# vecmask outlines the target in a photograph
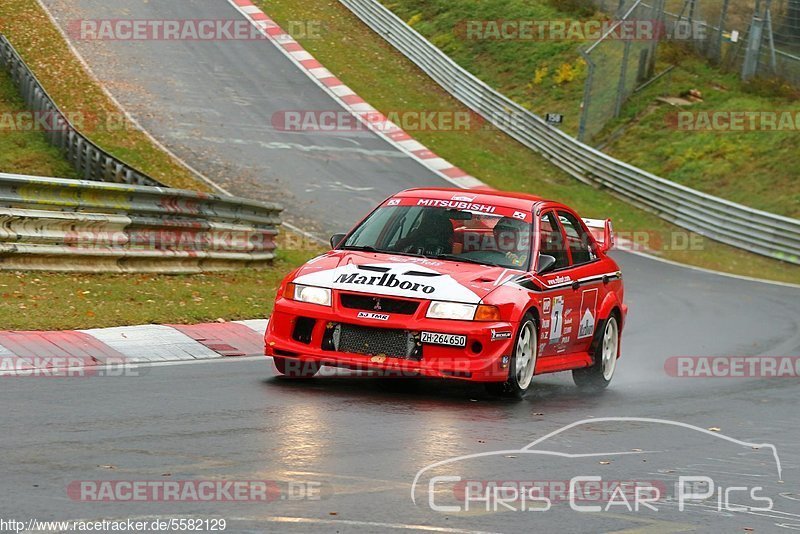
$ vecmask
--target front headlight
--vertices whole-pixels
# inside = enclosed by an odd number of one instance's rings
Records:
[[[431,303],[426,314],[426,318],[473,321],[501,321],[500,309],[491,305],[477,305],[448,302],[436,301]]]
[[[478,305],[436,301],[431,303],[426,314],[426,318],[440,319],[463,320],[473,320]]]
[[[290,283],[286,287],[285,297],[292,300],[326,306],[331,306],[331,289]]]

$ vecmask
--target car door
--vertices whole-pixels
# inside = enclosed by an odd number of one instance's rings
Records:
[[[546,286],[542,295],[541,309],[542,315],[540,334],[539,355],[544,358],[556,356],[567,353],[574,336],[576,308],[581,303],[577,301],[577,293],[572,286],[575,281],[569,249],[566,245],[566,237],[554,209],[544,210],[539,219],[539,253],[555,257],[556,263],[552,270],[539,276]]]
[[[565,243],[570,259],[571,287],[570,308],[565,314],[563,335],[567,350],[571,353],[588,351],[591,344],[598,320],[598,310],[606,291],[602,273],[598,272],[599,264],[594,242],[580,219],[569,210],[558,209],[556,213],[565,239]]]

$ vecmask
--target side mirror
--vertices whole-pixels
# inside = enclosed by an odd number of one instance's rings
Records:
[[[540,254],[538,259],[537,272],[539,274],[543,274],[553,269],[557,262],[556,258],[550,255]]]
[[[344,240],[347,235],[348,234],[342,233],[338,233],[333,235],[330,239],[331,248],[334,249]]]

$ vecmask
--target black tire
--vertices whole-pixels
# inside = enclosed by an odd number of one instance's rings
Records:
[[[311,378],[317,374],[321,367],[318,363],[293,359],[289,359],[282,357],[274,356],[273,360],[276,370],[282,375],[291,378]]]
[[[538,356],[539,330],[535,317],[530,313],[526,313],[520,323],[516,335],[510,362],[508,378],[505,382],[485,383],[486,390],[490,395],[511,398],[523,398],[529,389],[535,372],[535,367]],[[521,376],[517,367],[517,357],[522,354],[520,347],[520,342],[528,343],[532,352],[530,357],[532,361],[530,369]]]
[[[616,366],[619,350],[621,333],[619,329],[617,318],[613,313],[608,319],[600,323],[592,343],[594,363],[590,367],[573,370],[573,382],[581,389],[588,392],[598,392],[606,389],[613,378]],[[609,330],[613,331],[610,335],[614,338],[613,348],[609,346],[606,337],[609,333]],[[608,359],[603,357],[613,350],[613,364]]]

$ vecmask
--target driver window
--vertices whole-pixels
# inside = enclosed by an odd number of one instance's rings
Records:
[[[569,257],[565,248],[560,228],[552,211],[548,211],[540,218],[540,253],[552,256],[556,259],[554,270],[564,268],[569,266]]]
[[[567,212],[559,211],[558,213],[560,222],[563,226],[567,236],[567,244],[572,254],[573,265],[579,265],[593,261],[596,257],[590,246],[590,240],[579,221],[573,216]]]

